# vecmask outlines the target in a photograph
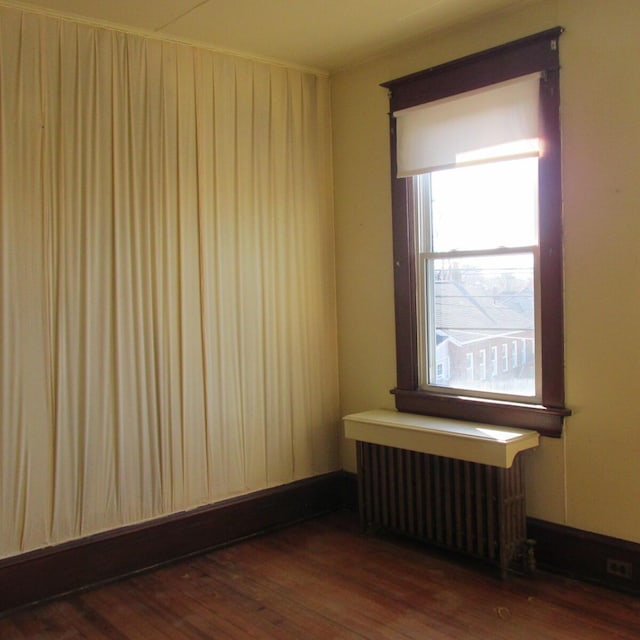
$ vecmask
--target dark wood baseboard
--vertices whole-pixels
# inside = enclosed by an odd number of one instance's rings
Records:
[[[69,592],[114,579],[161,564],[227,544],[342,508],[345,503],[345,473],[335,472],[220,502],[210,506],[111,531],[68,543],[23,554],[0,561],[0,613]]]
[[[357,510],[357,476],[353,473],[335,472],[220,502],[213,505],[17,556],[0,561],[0,613],[134,573],[158,565],[221,546],[342,508]],[[591,533],[535,519],[528,518],[528,536],[536,540],[536,558],[540,568],[640,595],[640,544]],[[630,568],[629,578],[618,577],[610,573],[611,561],[616,565],[627,563]]]
[[[593,582],[607,587],[640,595],[640,544],[556,524],[533,518],[527,518],[527,536],[536,541],[535,554],[538,566],[543,569],[585,581]],[[358,500],[357,475],[352,473],[344,473],[344,503],[346,507],[358,511]],[[629,577],[619,577],[611,573],[611,562],[616,566],[626,562],[630,567]]]
[[[604,586],[640,595],[640,544],[589,532],[532,518],[528,518],[528,536],[536,540],[535,553],[538,565],[542,568],[567,575],[578,579],[597,583]],[[627,576],[621,577],[611,573],[624,564]]]

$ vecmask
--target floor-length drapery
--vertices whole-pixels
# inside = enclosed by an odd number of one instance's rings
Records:
[[[331,204],[328,79],[321,76],[178,44],[0,6],[0,557],[205,504],[219,499],[336,469],[338,418],[333,236]]]

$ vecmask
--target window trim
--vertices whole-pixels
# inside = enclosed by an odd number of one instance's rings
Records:
[[[393,389],[397,410],[523,428],[535,429],[544,435],[560,436],[564,419],[571,412],[564,407],[563,294],[562,224],[558,38],[564,29],[557,27],[534,35],[384,83],[390,95],[390,118],[393,230],[397,371],[397,387]],[[394,112],[535,72],[543,72],[540,96],[541,130],[545,148],[539,164],[539,209],[539,226],[541,294],[540,308],[542,384],[540,404],[480,399],[439,393],[419,388],[417,286],[413,201],[409,178],[396,178],[396,148]]]

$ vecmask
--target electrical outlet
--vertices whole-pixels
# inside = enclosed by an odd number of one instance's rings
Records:
[[[608,574],[621,578],[626,579],[632,579],[632,563],[608,558],[606,562],[606,570]]]

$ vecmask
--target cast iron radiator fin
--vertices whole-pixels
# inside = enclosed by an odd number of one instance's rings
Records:
[[[526,538],[525,492],[521,456],[516,456],[512,467],[508,469],[358,441],[357,446],[358,462],[360,518],[363,528],[370,530],[383,530],[407,536],[436,546],[482,559],[498,566],[504,576],[509,568],[531,571],[534,567],[532,545]]]

